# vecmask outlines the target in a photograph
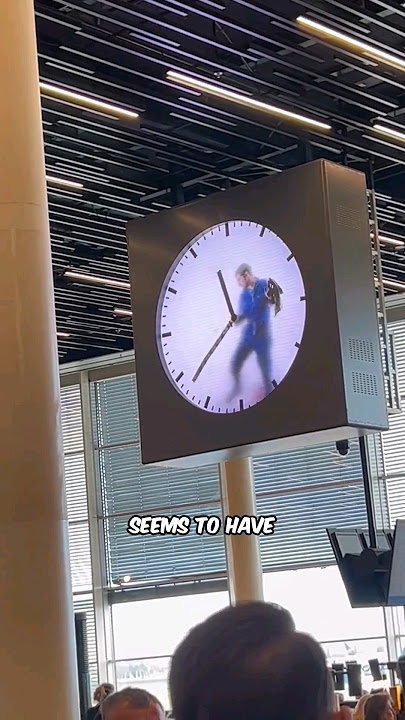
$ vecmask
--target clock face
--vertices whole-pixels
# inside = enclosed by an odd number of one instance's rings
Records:
[[[278,387],[289,371],[299,350],[304,329],[306,312],[305,290],[299,266],[289,248],[275,233],[260,224],[242,220],[231,220],[208,229],[196,236],[179,255],[169,272],[161,291],[157,316],[157,343],[162,364],[171,383],[185,399],[203,411],[223,414],[243,411],[260,402]]]

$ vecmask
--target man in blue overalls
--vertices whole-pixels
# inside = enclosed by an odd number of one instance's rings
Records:
[[[257,279],[253,274],[252,269],[248,264],[243,264],[236,270],[236,279],[242,290],[240,298],[239,313],[235,324],[245,322],[240,341],[231,362],[231,370],[234,380],[233,398],[240,390],[240,374],[243,366],[248,357],[255,352],[264,382],[266,396],[272,391],[273,387],[271,379],[270,352],[271,343],[270,328],[270,321],[271,305],[275,305],[276,314],[281,308],[281,288],[271,280]]]

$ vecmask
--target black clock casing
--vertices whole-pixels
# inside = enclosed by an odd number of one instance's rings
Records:
[[[334,440],[347,439],[363,434],[387,429],[388,424],[375,296],[365,178],[362,173],[321,160],[188,204],[132,221],[128,225],[128,236],[137,382],[143,463],[184,466],[200,465]],[[299,265],[306,292],[306,321],[300,349],[288,374],[278,388],[264,400],[243,412],[225,415],[207,413],[186,401],[169,381],[160,359],[156,335],[156,323],[161,289],[175,260],[191,239],[208,228],[236,218],[242,218],[269,228],[286,242]]]

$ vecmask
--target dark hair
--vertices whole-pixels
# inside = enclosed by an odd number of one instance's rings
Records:
[[[225,609],[192,630],[175,651],[172,661],[169,680],[174,718],[178,720],[245,720],[250,717],[260,720],[290,720],[295,717],[305,720],[325,720],[331,710],[332,690],[331,678],[322,649],[311,637],[296,632],[291,615],[279,606],[262,603],[255,603]]]
[[[242,263],[237,269],[235,273],[236,277],[241,276],[247,274],[252,274],[252,267],[246,263]]]
[[[364,720],[380,720],[384,714],[391,706],[391,700],[389,695],[385,693],[378,693],[380,694],[370,695],[365,704],[364,711]]]
[[[159,706],[163,711],[163,707],[158,699],[154,695],[143,689],[129,687],[110,695],[106,698],[101,707],[101,711],[103,720],[107,719],[111,711],[118,706],[122,704],[125,704],[134,709],[147,709],[154,705]]]

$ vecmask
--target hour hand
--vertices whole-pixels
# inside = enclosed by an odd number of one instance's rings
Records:
[[[234,311],[229,295],[223,276],[221,269],[217,273],[219,280],[225,299],[230,314],[231,320],[233,323],[237,320],[237,316]]]

